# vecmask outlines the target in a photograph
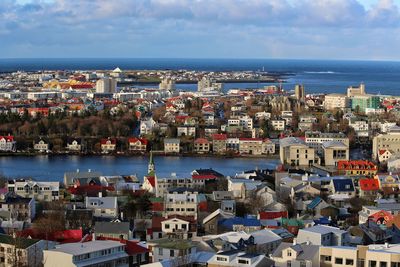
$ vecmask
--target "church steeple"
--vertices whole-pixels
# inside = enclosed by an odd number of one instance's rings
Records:
[[[150,151],[150,155],[148,167],[148,175],[150,176],[154,176],[155,168],[153,156],[152,151]]]

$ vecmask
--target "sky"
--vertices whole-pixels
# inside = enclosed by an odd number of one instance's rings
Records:
[[[87,58],[91,57],[110,58],[114,57],[137,58],[276,58],[299,59],[348,59],[371,60],[400,60],[400,0],[152,0],[0,0],[0,58]]]

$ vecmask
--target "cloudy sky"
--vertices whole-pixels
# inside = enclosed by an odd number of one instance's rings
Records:
[[[116,57],[214,58],[281,58],[400,60],[400,0],[0,0],[0,58],[27,57]]]

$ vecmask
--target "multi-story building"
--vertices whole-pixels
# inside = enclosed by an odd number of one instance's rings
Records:
[[[358,86],[349,86],[347,90],[347,95],[348,97],[352,97],[356,96],[365,95],[366,93],[365,89],[365,85],[366,84],[362,83]]]
[[[329,94],[325,96],[324,107],[327,110],[331,110],[340,109],[342,110],[350,107],[350,102],[349,97],[343,94]]]
[[[358,110],[365,113],[365,112],[367,108],[372,109],[378,109],[380,106],[380,99],[378,96],[370,95],[359,95],[351,98],[351,106],[352,110]]]
[[[226,151],[227,135],[225,134],[213,134],[212,136],[213,148],[213,152],[216,153],[225,153]]]
[[[349,120],[349,126],[354,129],[358,137],[368,137],[369,135],[369,125],[367,120],[363,120],[355,118],[353,118]]]
[[[7,220],[11,218],[20,221],[24,221],[31,222],[35,218],[36,214],[36,207],[34,198],[28,198],[22,197],[13,192],[8,192],[7,194],[1,195],[0,200],[0,211],[4,217],[2,218]]]
[[[116,91],[117,86],[117,82],[115,79],[111,78],[101,78],[103,79],[99,79],[96,83],[96,93],[115,93]]]
[[[192,193],[188,192],[180,193],[175,192],[171,193],[165,195],[164,203],[165,211],[165,215],[168,216],[172,215],[191,216],[197,218],[198,204],[198,193]]]
[[[13,136],[7,135],[9,136],[0,136],[0,151],[15,152],[16,150],[16,141],[15,141]]]
[[[176,89],[175,80],[172,79],[168,77],[166,78],[162,79],[159,85],[159,89],[161,90],[165,90],[174,91]]]
[[[27,198],[35,198],[35,200],[48,201],[53,201],[59,199],[59,190],[60,182],[53,182],[37,181],[22,179],[16,180],[8,180],[7,186],[8,192],[12,192],[22,197]]]
[[[320,247],[319,251],[320,257],[320,266],[323,267],[346,266],[375,267],[381,266],[392,267],[400,266],[400,244],[387,244],[351,247],[346,246],[326,247]]]
[[[67,147],[66,145],[67,150],[75,152],[80,152],[82,148],[81,140],[79,139],[73,139],[68,142],[67,143]]]
[[[125,251],[125,244],[120,243],[119,241],[99,240],[94,240],[94,241],[74,243],[69,243],[58,245],[53,249],[49,250],[44,250],[44,267],[52,267],[57,266],[61,267],[80,266],[104,266],[127,267],[129,266],[128,254]]]
[[[198,139],[194,140],[194,151],[197,153],[207,153],[209,152],[211,148],[211,144],[210,143],[207,139],[203,138],[196,138]]]
[[[241,154],[260,155],[262,154],[262,149],[263,139],[259,138],[239,138],[239,153]]]
[[[157,176],[156,189],[157,195],[162,197],[163,196],[169,192],[169,190],[175,189],[178,188],[199,189],[203,189],[205,185],[205,180],[203,179],[194,179],[191,177],[177,177],[176,173],[172,173],[170,177],[164,178],[158,178]]]
[[[341,160],[337,162],[337,167],[339,174],[350,176],[364,176],[371,177],[375,175],[377,173],[378,169],[376,165],[374,163],[367,160]]]
[[[324,225],[317,225],[311,227],[299,230],[297,237],[297,242],[301,244],[302,243],[308,243],[313,245],[322,246],[336,246],[347,245],[349,241],[348,238],[348,232],[335,227],[328,226]]]
[[[309,146],[315,149],[318,153],[322,154],[323,153],[323,149],[322,144],[329,141],[337,141],[341,142],[348,147],[349,147],[349,138],[343,133],[324,133],[317,131],[307,131],[305,134],[305,143]]]
[[[269,139],[264,139],[262,145],[262,154],[268,155],[269,154],[275,154],[275,147],[276,147],[274,142],[273,142]]]
[[[130,151],[139,152],[146,152],[147,150],[148,140],[144,138],[137,138],[133,137],[128,139],[129,149]]]
[[[0,234],[0,266],[8,267],[21,266],[28,266],[37,267],[42,266],[43,258],[43,250],[45,247],[46,241],[29,238],[18,237],[14,238],[8,235]]]
[[[317,245],[306,243],[300,244],[295,241],[292,243],[287,243],[285,242],[281,243],[271,256],[271,258],[274,262],[273,266],[280,267],[291,267],[289,266],[298,267],[319,267],[319,246]]]
[[[337,141],[327,141],[322,144],[322,146],[324,153],[324,165],[329,166],[337,166],[338,162],[342,160],[349,160],[349,147],[344,144],[343,142]]]
[[[273,129],[273,130],[277,131],[281,131],[285,130],[286,122],[285,120],[271,120],[270,122]]]
[[[287,164],[297,166],[309,166],[315,163],[318,163],[319,161],[314,148],[310,147],[302,140],[298,138],[292,137],[288,137],[286,138],[280,139],[280,159],[282,164]]]
[[[38,141],[34,143],[34,147],[33,145],[34,150],[41,152],[47,152],[49,149],[49,143],[43,139],[39,139]]]
[[[140,123],[140,135],[147,135],[152,134],[153,130],[156,128],[157,124],[157,122],[155,122],[153,118],[150,118],[146,120],[141,120]]]
[[[180,239],[176,240],[168,238],[161,239],[148,241],[149,255],[149,261],[154,263],[155,262],[159,262],[172,260],[172,266],[183,266],[191,262],[190,258],[191,259],[196,252],[196,245],[192,241],[188,240]],[[176,263],[173,262],[176,261]]]
[[[193,136],[193,138],[196,134],[196,128],[195,126],[185,125],[183,126],[178,126],[177,129],[177,136]]]
[[[400,153],[400,128],[398,127],[393,127],[385,134],[380,134],[378,135],[373,138],[372,157],[375,159],[377,159],[379,155],[379,151],[381,150],[390,149],[394,154]]]
[[[180,139],[176,138],[165,138],[164,141],[164,152],[167,153],[179,153],[180,151]]]

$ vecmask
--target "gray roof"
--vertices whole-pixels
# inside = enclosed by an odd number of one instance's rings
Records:
[[[274,257],[282,257],[282,251],[290,247],[291,248],[298,252],[299,252],[299,255],[295,258],[298,260],[308,260],[313,259],[315,255],[319,253],[319,247],[320,246],[316,245],[298,244],[294,245],[291,243],[282,242],[278,247],[272,255]]]
[[[94,240],[96,241],[92,241],[80,243],[66,243],[68,244],[57,245],[55,249],[50,250],[53,251],[57,251],[73,255],[80,255],[97,251],[114,248],[117,247],[122,246],[124,245],[117,241],[110,241],[106,240],[102,241]]]
[[[164,141],[164,143],[169,143],[180,144],[180,139],[176,138],[165,138]]]
[[[122,234],[129,234],[130,226],[129,222],[96,222],[95,225],[95,232],[98,233],[103,233]]]
[[[283,147],[287,147],[293,145],[299,145],[306,146],[305,142],[302,139],[294,137],[288,137],[280,139],[280,146]]]
[[[337,148],[335,147],[347,148],[347,147],[344,143],[340,141],[333,140],[331,141],[327,141],[322,144],[323,148],[328,148],[333,147]]]

